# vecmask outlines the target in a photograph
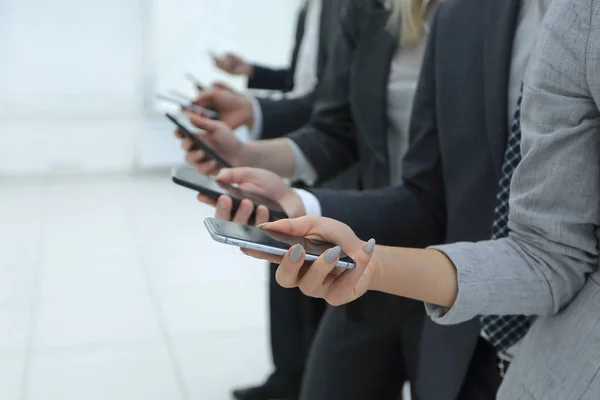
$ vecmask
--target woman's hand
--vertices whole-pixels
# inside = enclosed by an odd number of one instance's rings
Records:
[[[239,189],[249,193],[259,195],[278,203],[289,217],[297,217],[305,215],[304,207],[300,198],[294,190],[288,186],[282,178],[270,171],[246,167],[226,169],[221,170],[216,178],[220,182],[232,185],[237,185]],[[217,202],[203,195],[199,195],[198,200],[206,204],[216,207],[216,218],[244,224],[251,222],[259,224],[269,221],[269,210],[264,206],[258,206],[254,221],[249,220],[253,207],[252,201],[246,199],[242,202],[236,213],[232,213],[232,200],[227,196],[221,196]]]
[[[280,264],[276,276],[277,282],[282,286],[288,288],[299,287],[303,293],[309,296],[324,299],[330,304],[336,306],[348,303],[355,300],[361,296],[368,290],[376,285],[379,278],[379,267],[372,259],[375,249],[375,240],[371,239],[367,242],[360,240],[348,226],[340,222],[328,218],[310,216],[294,219],[288,219],[262,225],[261,229],[320,240],[336,245],[311,264],[305,264],[305,249],[300,245],[295,245],[282,257],[251,250],[244,250],[245,253],[253,257]],[[335,267],[339,259],[340,251],[344,252],[356,262],[356,268],[348,270]]]

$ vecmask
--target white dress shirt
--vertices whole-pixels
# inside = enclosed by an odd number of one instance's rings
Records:
[[[297,61],[293,79],[294,83],[293,90],[285,94],[283,98],[294,98],[303,96],[313,91],[318,82],[317,72],[319,47],[320,28],[320,24],[322,8],[322,0],[306,0],[305,5],[307,8],[303,35],[301,41],[298,53]],[[263,117],[261,108],[256,98],[251,97],[253,108],[253,124],[248,135],[251,140],[259,140],[262,133]]]

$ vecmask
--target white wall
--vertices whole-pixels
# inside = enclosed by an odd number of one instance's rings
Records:
[[[205,58],[206,50],[236,49],[246,55],[273,63],[285,63],[289,55],[294,18],[298,0],[30,0],[0,0],[0,174],[9,174],[87,171],[126,171],[138,167],[151,167],[173,163],[180,160],[179,144],[171,138],[171,126],[144,106],[153,91],[165,88],[186,88],[180,74],[188,69],[209,82],[217,75]]]

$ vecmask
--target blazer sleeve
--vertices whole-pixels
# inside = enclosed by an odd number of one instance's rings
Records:
[[[261,139],[269,139],[276,138],[297,130],[306,125],[310,118],[313,108],[316,95],[314,91],[308,94],[297,98],[273,100],[266,98],[257,98],[263,117],[263,121],[261,135]]]
[[[288,90],[289,75],[293,73],[290,69],[274,69],[258,65],[254,65],[254,73],[248,80],[247,87],[250,89],[258,89],[271,90],[284,91]]]
[[[363,191],[338,191],[323,189],[312,190],[320,202],[323,215],[342,221],[351,226],[357,235],[364,239],[375,237],[380,244],[414,247],[422,247],[442,243],[444,236],[446,223],[444,187],[440,147],[438,137],[436,110],[436,88],[435,63],[438,12],[432,22],[429,39],[415,96],[410,128],[410,145],[403,161],[403,182],[399,186]]]
[[[320,181],[336,176],[340,172],[354,164],[357,160],[357,146],[352,115],[349,102],[349,85],[350,71],[354,56],[354,47],[357,37],[360,20],[358,1],[349,1],[343,13],[340,31],[330,50],[328,61],[317,89],[314,111],[309,123],[300,129],[290,134],[289,138],[296,143],[315,169]]]
[[[428,305],[428,311],[438,323],[452,324],[467,320],[477,315],[545,315],[557,313],[573,299],[585,284],[588,274],[598,267],[598,238],[600,222],[600,99],[600,80],[596,62],[600,56],[600,30],[595,26],[595,34],[590,37],[591,1],[555,1],[547,14],[525,78],[522,120],[522,161],[515,172],[511,186],[509,238],[472,244],[465,243],[439,247],[457,266],[459,289],[455,305],[449,310]],[[586,66],[586,59],[596,66]]]

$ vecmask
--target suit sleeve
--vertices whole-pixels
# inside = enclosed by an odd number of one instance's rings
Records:
[[[332,45],[324,72],[317,90],[313,113],[309,123],[304,127],[290,134],[289,138],[295,142],[308,159],[322,181],[335,176],[340,172],[348,168],[357,161],[357,147],[353,121],[349,101],[349,85],[350,71],[354,55],[354,46],[356,41],[360,15],[357,1],[349,1],[341,21],[341,31]]]
[[[556,1],[549,9],[525,77],[522,119],[522,161],[516,170],[511,185],[509,225],[511,232],[507,239],[476,243],[464,243],[439,247],[457,265],[459,292],[454,306],[449,310],[428,305],[428,310],[437,322],[445,324],[457,323],[479,315],[547,315],[559,312],[573,299],[585,284],[588,274],[598,268],[598,236],[600,232],[600,114],[600,82],[596,60],[600,59],[600,30],[596,27],[593,35],[589,36],[592,1]],[[586,67],[586,60],[596,65]]]
[[[288,87],[289,77],[292,73],[290,69],[274,69],[257,65],[254,65],[254,73],[248,80],[247,87],[250,89],[259,89],[270,90],[285,91],[289,89]]]
[[[345,222],[352,227],[359,237],[366,239],[373,237],[381,244],[420,247],[441,243],[444,237],[445,225],[445,203],[441,156],[438,135],[436,112],[435,63],[437,22],[437,13],[432,23],[429,39],[415,96],[410,129],[410,145],[403,162],[403,183],[398,186],[366,191],[338,191],[323,189],[311,190],[320,201],[323,215]]]
[[[261,139],[269,139],[276,138],[297,130],[306,125],[310,118],[313,108],[316,95],[314,91],[308,94],[297,98],[273,100],[265,98],[257,98],[262,113],[263,119],[261,135]]]

